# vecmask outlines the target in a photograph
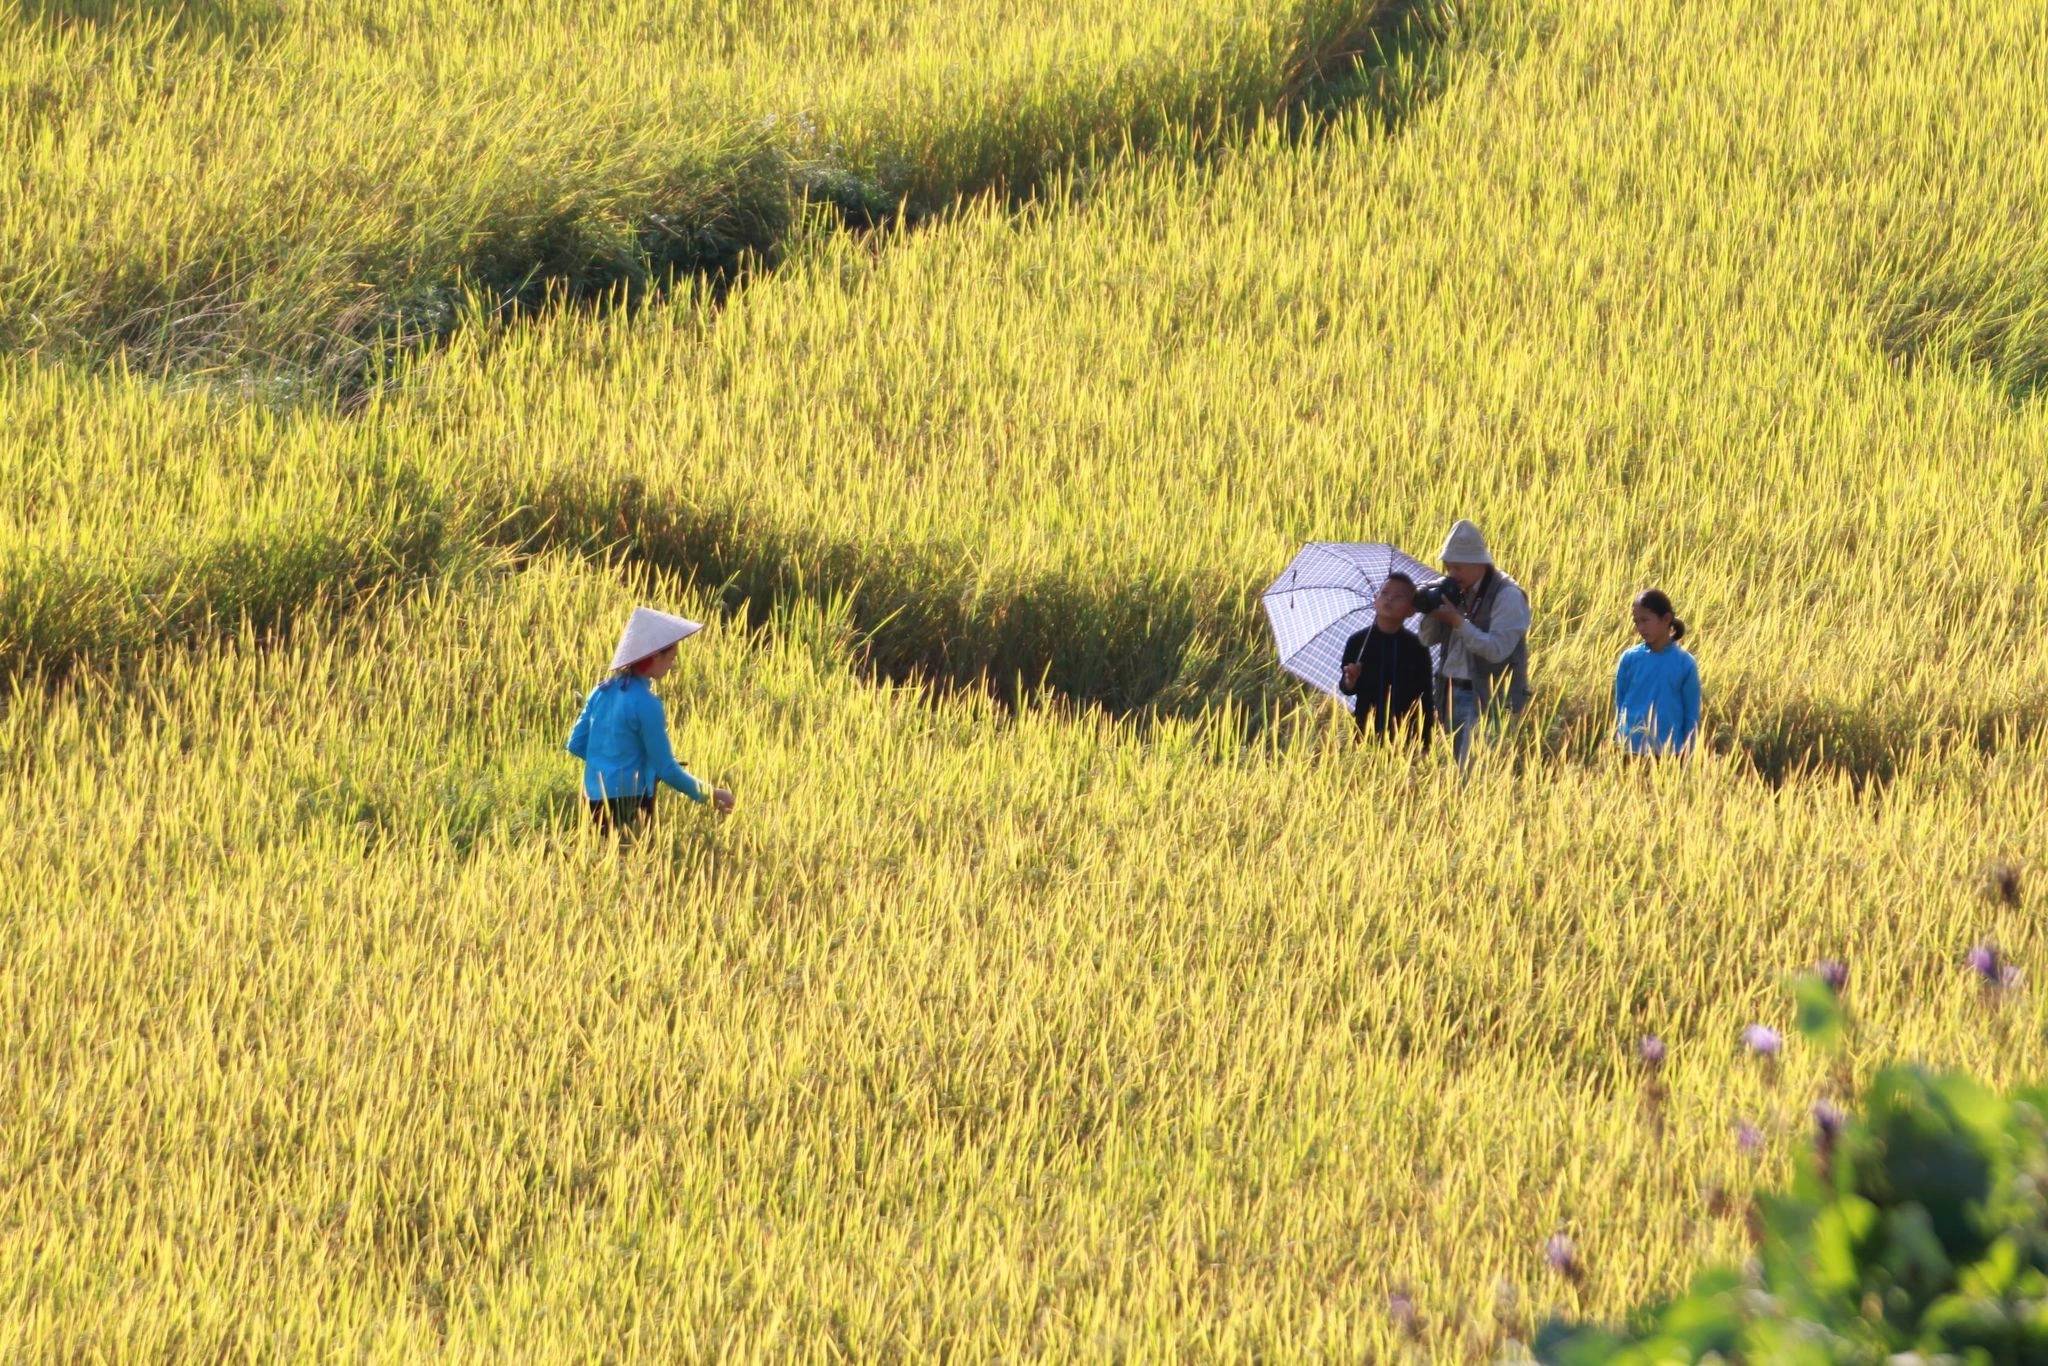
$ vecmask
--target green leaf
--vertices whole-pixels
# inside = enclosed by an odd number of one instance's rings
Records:
[[[1860,1288],[1862,1281],[1862,1264],[1881,1221],[1880,1211],[1868,1201],[1851,1195],[1842,1197],[1824,1209],[1814,1222],[1811,1246],[1816,1286],[1823,1294],[1845,1295]]]
[[[1671,1304],[1660,1317],[1657,1334],[1643,1343],[1646,1352],[1660,1341],[1683,1343],[1691,1354],[1684,1359],[1695,1359],[1711,1352],[1729,1353],[1739,1343],[1744,1321],[1737,1293],[1738,1283],[1733,1275],[1707,1275],[1696,1280],[1692,1293]]]
[[[1554,1322],[1546,1325],[1539,1331],[1532,1350],[1537,1361],[1558,1366],[1607,1366],[1629,1347],[1626,1339],[1604,1329],[1593,1327],[1574,1328],[1569,1325]]]
[[[1889,1210],[1885,1218],[1885,1252],[1883,1263],[1897,1283],[1923,1301],[1948,1290],[1953,1281],[1953,1269],[1927,1211],[1917,1203]]]
[[[1937,1354],[1952,1352],[1956,1347],[2002,1348],[2017,1336],[2017,1327],[2001,1302],[1992,1298],[1957,1294],[1942,1297],[1929,1306],[1920,1323],[1922,1350]]]
[[[1939,1242],[1948,1263],[1977,1261],[1991,1241],[1977,1225],[1973,1213],[1989,1201],[2004,1144],[1982,1141],[1978,1125],[1988,1120],[1980,1089],[1968,1084],[1953,1086],[1917,1068],[1888,1068],[1873,1079],[1865,1112],[1870,1145],[1856,1147],[1857,1189],[1881,1206],[1915,1206]]]
[[[1795,1003],[1795,1029],[1820,1048],[1838,1050],[1845,1041],[1847,1020],[1839,1000],[1834,993],[1819,977],[1808,974],[1795,979],[1792,987]]]
[[[1997,1298],[2004,1297],[2013,1289],[2021,1267],[2021,1251],[2015,1238],[2009,1234],[1994,1241],[1984,1258],[1960,1271],[1957,1281],[1963,1293]]]
[[[2013,1140],[2011,1107],[2006,1101],[1964,1073],[1947,1073],[1934,1078],[1931,1087],[1945,1104],[1957,1125],[1975,1139],[1981,1147],[1990,1150],[2008,1148]]]
[[[1837,1366],[1837,1355],[1830,1350],[1826,1338],[1814,1332],[1812,1324],[1772,1320],[1755,1323],[1745,1342],[1741,1359],[1778,1366]]]
[[[1757,1264],[1743,1274],[1726,1267],[1702,1272],[1681,1299],[1638,1307],[1625,1333],[1555,1323],[1539,1341],[1538,1359],[1572,1363],[1646,1363],[1721,1359],[1779,1363],[1882,1362],[1904,1352],[1959,1362],[2048,1361],[2048,1216],[2039,1188],[2048,1181],[2048,1124],[2032,1101],[2010,1103],[1965,1077],[1900,1066],[1880,1071],[1863,1098],[1862,1119],[1844,1126],[1833,1149],[1832,1182],[1819,1181],[1817,1165],[1805,1164],[1790,1193],[1757,1192],[1766,1225]]]
[[[2026,1355],[2028,1360],[2041,1360],[2043,1355],[2048,1355],[2048,1301],[2035,1300],[2024,1306],[2018,1317],[2019,1340],[2022,1345],[2034,1349]]]

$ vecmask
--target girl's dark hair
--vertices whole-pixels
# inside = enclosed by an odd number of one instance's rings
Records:
[[[674,652],[677,648],[676,642],[627,665],[622,672],[643,677],[655,661]]]
[[[1677,641],[1683,639],[1687,631],[1686,623],[1675,616],[1674,607],[1668,595],[1660,589],[1648,589],[1638,594],[1634,600],[1634,606],[1650,611],[1655,615],[1670,620],[1672,625],[1672,640]]]

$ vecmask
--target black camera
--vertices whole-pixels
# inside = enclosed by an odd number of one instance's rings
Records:
[[[1415,609],[1422,614],[1429,615],[1445,604],[1463,608],[1463,590],[1457,582],[1447,577],[1420,585],[1415,592]]]

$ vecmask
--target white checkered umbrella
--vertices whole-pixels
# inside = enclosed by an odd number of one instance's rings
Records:
[[[1337,695],[1343,648],[1352,634],[1374,623],[1373,599],[1388,575],[1399,570],[1423,585],[1442,576],[1388,543],[1308,543],[1261,597],[1284,670],[1327,693]],[[1432,664],[1440,664],[1440,647],[1431,647]],[[1417,613],[1407,623],[1410,628],[1418,627],[1422,619]]]

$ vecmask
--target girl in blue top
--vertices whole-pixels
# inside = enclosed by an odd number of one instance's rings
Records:
[[[1686,635],[1686,625],[1674,615],[1673,604],[1664,592],[1652,588],[1636,596],[1633,605],[1634,625],[1643,642],[1627,650],[1620,658],[1614,685],[1618,740],[1634,755],[1685,754],[1691,751],[1697,735],[1701,695],[1697,666],[1692,656],[1677,643]]]
[[[721,813],[732,810],[734,795],[722,788],[709,788],[678,765],[669,743],[663,706],[650,685],[672,668],[679,643],[702,628],[700,623],[643,608],[635,608],[612,660],[612,673],[590,692],[565,748],[584,763],[583,789],[600,828],[629,828],[652,811],[657,786],[665,782],[698,803],[711,801]]]

